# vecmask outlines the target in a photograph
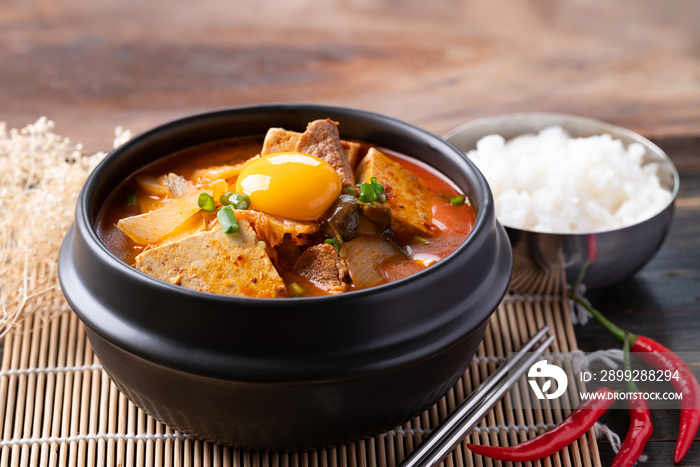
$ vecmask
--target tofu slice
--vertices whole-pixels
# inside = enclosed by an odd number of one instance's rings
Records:
[[[225,234],[217,224],[210,230],[199,232],[176,241],[145,251],[135,258],[135,267],[145,273],[156,278],[191,289],[227,295],[254,297],[277,297],[286,293],[285,284],[272,263],[264,247],[258,244],[259,240],[249,223],[240,219],[238,233]]]
[[[302,134],[298,132],[289,131],[282,128],[270,128],[266,134],[261,153],[262,156],[279,152],[288,152],[295,151],[298,142]],[[341,146],[351,167],[355,168],[358,162],[361,147],[360,143],[341,140]]]
[[[435,228],[432,223],[432,212],[426,201],[428,194],[427,190],[418,177],[408,170],[375,148],[371,148],[362,160],[356,170],[356,178],[359,183],[369,183],[372,176],[385,187],[387,199],[385,205],[389,207],[392,215],[391,224],[392,229],[396,234],[419,235],[430,235]]]
[[[261,152],[261,156],[281,152],[289,152],[294,151],[301,136],[301,133],[286,130],[282,128],[270,128],[266,134]]]
[[[345,154],[350,165],[353,169],[357,166],[359,159],[361,144],[356,142],[341,140],[341,146]]]

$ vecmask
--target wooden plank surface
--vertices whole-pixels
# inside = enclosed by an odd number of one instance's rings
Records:
[[[700,5],[693,0],[514,0],[471,1],[467,0],[361,0],[314,2],[307,0],[209,0],[204,4],[182,0],[102,0],[96,3],[79,0],[6,0],[0,3],[0,119],[20,127],[44,114],[58,122],[60,132],[92,149],[103,149],[117,124],[138,132],[169,118],[215,107],[273,101],[305,101],[354,106],[389,114],[442,134],[454,126],[477,117],[522,110],[564,111],[596,117],[634,129],[648,136],[695,136],[700,126],[700,65],[698,55]]]
[[[700,292],[700,63],[700,2],[693,0],[433,0],[357,0],[314,2],[307,0],[210,0],[201,3],[182,0],[96,0],[5,0],[0,3],[0,120],[19,128],[45,115],[57,122],[56,132],[84,143],[87,151],[108,150],[116,125],[138,132],[180,115],[225,106],[278,101],[313,102],[360,107],[406,120],[439,134],[473,118],[517,111],[556,111],[592,116],[635,130],[657,141],[671,156],[683,176],[677,213],[669,238],[655,259],[635,278],[589,295],[594,304],[623,326],[649,334],[676,351],[698,351]],[[668,465],[679,414],[671,410],[656,425],[648,465]],[[593,324],[577,328],[579,344],[586,351],[616,345]],[[619,411],[607,422],[623,435],[627,418]],[[700,465],[700,442],[696,442],[683,465]],[[612,460],[611,450],[602,447],[603,465]]]

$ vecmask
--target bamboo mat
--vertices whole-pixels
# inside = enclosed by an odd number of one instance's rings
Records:
[[[408,423],[380,436],[327,450],[293,453],[249,452],[190,439],[145,415],[123,396],[109,380],[93,353],[81,323],[71,311],[63,311],[51,316],[41,314],[29,315],[5,337],[0,375],[0,428],[2,432],[0,466],[222,466],[269,467],[394,467],[491,372],[504,362],[508,352],[515,351],[545,323],[557,337],[550,351],[566,353],[577,349],[567,301],[559,294],[521,296],[508,294],[494,314],[476,354],[460,381],[435,405]],[[534,436],[561,421],[569,412],[556,402],[547,401],[533,409],[518,409],[513,397],[527,397],[528,386],[524,383],[518,391],[508,394],[487,416],[462,445],[458,446],[444,462],[445,467],[502,464],[471,454],[464,443],[513,444]],[[549,458],[531,464],[549,466],[600,466],[595,434],[592,430],[574,444]],[[40,308],[59,309],[65,307],[59,291],[42,299],[46,301]],[[542,289],[551,293],[557,284],[549,284]],[[576,388],[563,397],[577,397]]]

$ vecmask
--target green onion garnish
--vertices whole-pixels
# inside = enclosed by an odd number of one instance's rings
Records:
[[[370,177],[370,183],[360,183],[356,185],[360,188],[359,202],[360,201],[367,204],[373,204],[374,200],[380,203],[385,203],[387,199],[383,185],[377,181],[376,177]]]
[[[415,234],[414,239],[418,242],[424,244],[429,244],[429,242],[424,238],[420,236],[416,235]]]
[[[224,233],[232,233],[237,232],[240,228],[231,205],[227,205],[218,210],[217,217]]]
[[[372,185],[379,195],[379,193],[385,193],[385,189],[384,189],[383,185],[378,182],[376,177],[371,177],[370,180],[371,185]]]
[[[465,197],[462,195],[457,195],[449,198],[450,203],[453,205],[463,205],[465,202]]]
[[[198,201],[198,206],[202,209],[209,212],[213,212],[215,209],[215,201],[213,197],[206,192],[202,192],[199,196]]]
[[[129,206],[134,206],[137,204],[136,189],[134,188],[128,188],[126,191],[126,204]]]
[[[227,192],[219,198],[222,205],[231,205],[235,209],[240,209],[244,210],[249,208],[251,203],[249,197],[245,195],[231,192]]]
[[[244,210],[250,208],[251,201],[248,196],[242,194],[236,193],[229,200],[234,200],[233,205],[235,209],[239,209]]]
[[[371,184],[361,183],[360,186],[360,194],[358,199],[363,202],[368,204],[372,204],[377,198],[377,194]]]
[[[331,244],[339,253],[341,249],[341,245],[339,240],[334,238],[331,238],[324,240],[324,244]]]
[[[298,283],[294,282],[293,282],[289,284],[289,292],[294,296],[299,296],[303,293],[303,289]]]

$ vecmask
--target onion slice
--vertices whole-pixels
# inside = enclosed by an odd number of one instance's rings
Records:
[[[136,177],[136,182],[144,192],[150,195],[161,196],[167,196],[171,194],[167,184],[166,176],[157,177],[153,175],[141,174]]]
[[[142,214],[129,217],[119,220],[117,227],[138,244],[145,245],[155,243],[186,221],[201,209],[198,205],[199,195],[204,192],[217,199],[229,188],[224,180],[220,180],[209,185],[205,188],[176,199],[161,208]]]
[[[359,288],[363,288],[372,287],[388,281],[381,268],[382,264],[389,260],[400,259],[404,258],[392,245],[378,235],[361,235],[348,242],[343,243],[340,253],[341,257],[345,259],[348,265],[350,276],[354,284]]]

